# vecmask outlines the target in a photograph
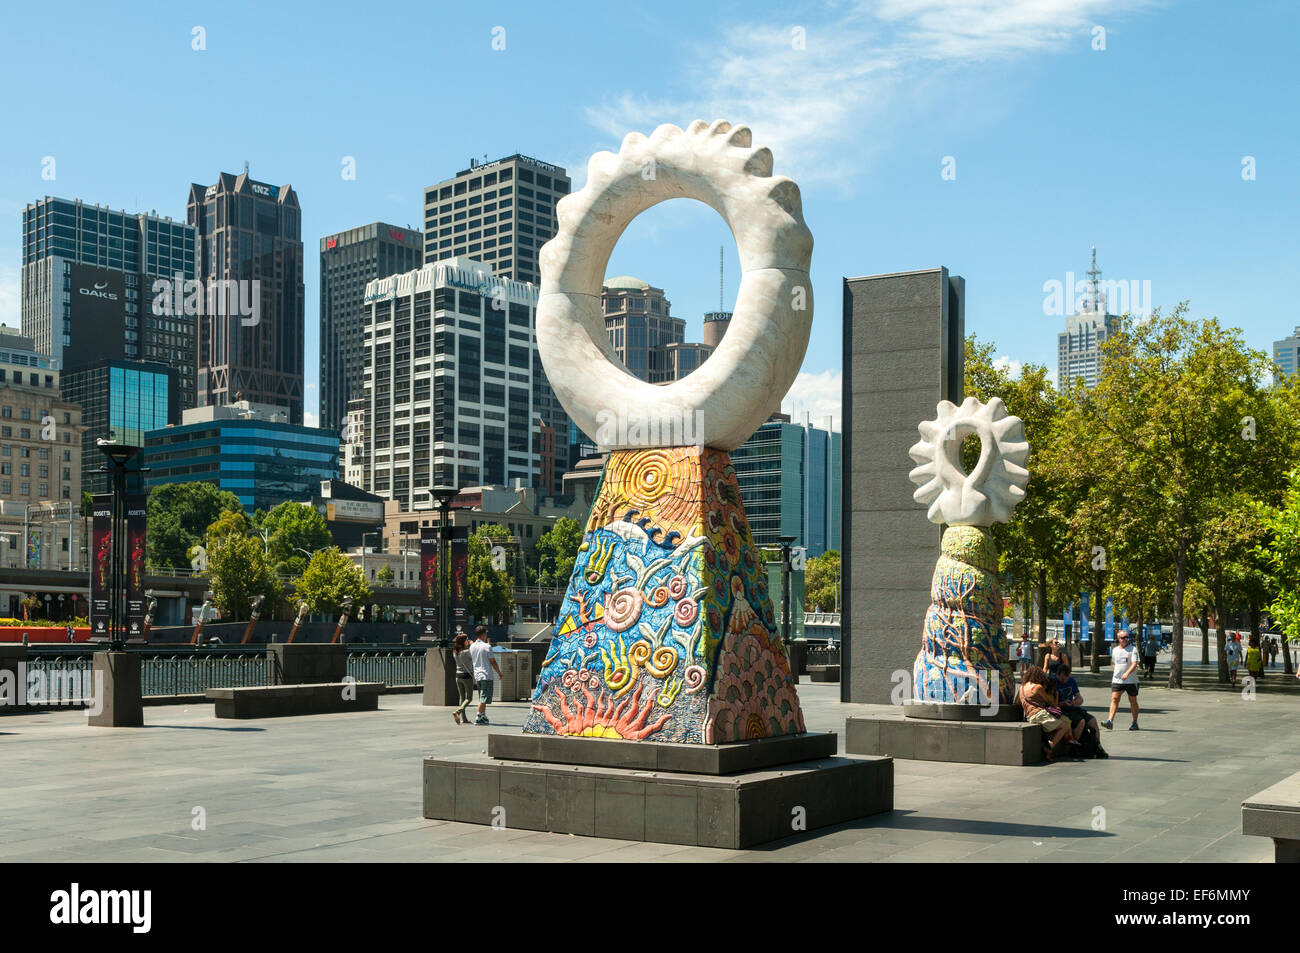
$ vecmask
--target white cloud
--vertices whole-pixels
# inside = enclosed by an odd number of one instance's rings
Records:
[[[1023,366],[1022,362],[1005,356],[999,356],[993,362],[993,368],[1006,371],[1013,380],[1020,376]]]
[[[683,87],[692,93],[677,99],[626,91],[587,108],[589,122],[618,141],[629,131],[648,132],[663,121],[684,126],[694,119],[725,118],[752,126],[756,144],[769,146],[777,157],[777,171],[807,181],[845,182],[860,172],[871,151],[885,148],[877,120],[891,107],[928,90],[939,67],[998,61],[1062,49],[1069,43],[1091,44],[1090,28],[1103,16],[1129,12],[1145,3],[1111,0],[859,0],[836,20],[776,25],[768,21],[733,25],[687,52]],[[799,50],[795,29],[804,30],[804,48]]]
[[[314,428],[319,426],[318,419],[319,421],[318,414],[309,410],[304,409],[303,422],[305,427]]]
[[[840,431],[843,383],[842,372],[838,370],[828,370],[816,374],[800,372],[781,405],[782,411],[797,419],[802,412],[809,412],[813,425],[822,427],[827,416],[832,417],[832,430]]]

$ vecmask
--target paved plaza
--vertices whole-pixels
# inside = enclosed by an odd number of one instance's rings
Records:
[[[422,708],[419,694],[384,695],[379,712],[218,722],[210,704],[145,708],[147,728],[91,729],[82,711],[0,716],[0,743],[4,796],[0,801],[0,862],[173,861],[649,861],[1271,861],[1274,847],[1268,839],[1240,835],[1240,801],[1293,773],[1300,758],[1300,734],[1292,729],[1300,695],[1277,669],[1254,700],[1224,690],[1171,690],[1143,684],[1141,732],[1129,732],[1123,711],[1103,740],[1111,759],[1015,767],[896,761],[894,813],[798,835],[762,848],[738,851],[597,839],[424,820],[421,815],[421,759],[433,752],[449,755],[485,750],[486,731],[520,732],[527,704],[493,704],[491,729],[454,726],[448,710]],[[809,729],[843,732],[844,718],[876,707],[839,703],[839,687],[804,681],[799,687]],[[1080,682],[1093,711],[1103,699],[1105,677],[1081,673]],[[1193,664],[1188,679],[1208,689],[1213,682]]]

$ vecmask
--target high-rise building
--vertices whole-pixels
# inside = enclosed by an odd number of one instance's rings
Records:
[[[536,285],[495,276],[489,266],[471,259],[456,258],[369,283],[366,290],[364,388],[364,490],[402,502],[405,510],[430,507],[429,488],[437,484],[463,487],[487,484],[555,486],[570,463],[569,441],[555,441],[554,451],[543,445],[543,427],[568,436],[570,424],[542,371],[535,340]],[[547,458],[553,473],[543,473],[543,457]]]
[[[1300,368],[1300,327],[1297,327],[1292,336],[1273,342],[1273,358],[1280,374],[1287,376],[1294,376]]]
[[[338,477],[339,432],[289,423],[284,405],[265,405],[242,400],[222,405],[199,407],[185,412],[180,425],[153,429],[145,436],[142,466],[149,467],[145,485],[150,488],[167,483],[207,482],[235,494],[249,514],[258,509],[268,510],[288,500],[310,504],[324,482]]]
[[[753,536],[757,545],[776,547],[781,536],[795,536],[795,545],[807,547],[809,557],[840,548],[841,484],[841,434],[833,431],[828,417],[824,429],[813,427],[806,412],[796,424],[786,414],[774,414],[743,445],[730,453]]]
[[[480,165],[471,159],[470,167],[454,177],[424,189],[424,264],[428,264],[463,255],[487,264],[501,277],[536,284],[540,282],[538,250],[557,233],[556,203],[570,191],[571,180],[563,168],[518,154]]]
[[[733,312],[721,311],[705,313],[703,317],[703,326],[702,343],[711,349],[715,349],[720,344],[733,316]]]
[[[1082,379],[1087,387],[1094,387],[1100,376],[1102,342],[1119,330],[1120,316],[1108,314],[1106,297],[1099,287],[1100,272],[1096,266],[1095,245],[1092,250],[1092,261],[1089,273],[1089,289],[1081,310],[1067,316],[1067,330],[1058,334],[1058,358],[1057,385],[1059,390],[1065,390],[1077,379]]]
[[[143,448],[148,431],[179,421],[181,413],[178,377],[174,369],[164,364],[113,359],[62,373],[61,388],[63,399],[81,406],[83,427],[81,431],[81,483],[84,490],[94,493],[104,493],[110,490],[109,474],[100,470],[107,460],[96,444],[99,438],[114,438],[120,443]]]
[[[197,231],[198,276],[208,301],[198,319],[196,385],[197,406],[219,406],[242,400],[285,407],[291,424],[303,423],[304,355],[304,293],[300,208],[294,189],[255,181],[245,172],[237,175],[222,173],[214,185],[192,184],[187,205],[187,218]]]
[[[154,308],[161,288],[170,291],[196,278],[196,235],[193,226],[154,214],[131,213],[48,196],[23,210],[22,327],[38,350],[57,359],[65,372],[112,360],[138,360],[163,363],[175,369],[182,406],[193,406],[195,398],[196,316],[184,310]]]
[[[324,237],[320,243],[320,340],[319,425],[324,428],[343,430],[349,401],[362,395],[362,366],[363,346],[361,320],[365,287],[369,281],[417,269],[422,264],[423,238],[421,232],[377,222]]]
[[[602,291],[602,308],[607,332],[617,355],[632,374],[651,383],[663,383],[677,380],[695,370],[714,350],[713,344],[685,342],[685,321],[670,314],[671,305],[663,291],[636,277],[619,276],[605,279]]]
[[[81,407],[61,397],[58,362],[35,349],[33,340],[6,326],[0,326],[0,500],[35,504],[47,501],[72,501],[79,507],[82,484]]]

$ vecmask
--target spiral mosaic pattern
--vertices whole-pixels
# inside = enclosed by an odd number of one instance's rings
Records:
[[[552,650],[542,668],[525,732],[578,733],[593,737],[628,737],[615,714],[626,701],[645,716],[645,737],[664,742],[717,743],[803,731],[803,721],[789,663],[777,633],[765,581],[765,561],[753,543],[728,455],[720,451],[675,448],[653,451],[615,451],[609,459],[560,614]],[[582,699],[580,724],[575,721],[574,694]],[[592,703],[584,693],[613,704]],[[688,483],[675,483],[685,473]]]

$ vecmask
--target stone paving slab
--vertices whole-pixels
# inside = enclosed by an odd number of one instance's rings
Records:
[[[448,710],[424,708],[419,695],[384,695],[378,712],[286,717],[252,727],[219,724],[206,704],[150,708],[143,729],[90,729],[82,712],[55,709],[3,718],[0,739],[0,862],[173,861],[609,861],[613,862],[918,861],[1091,862],[1165,860],[1212,862],[1271,861],[1272,842],[1240,834],[1240,802],[1292,774],[1300,757],[1300,734],[1290,728],[1300,710],[1300,695],[1263,688],[1252,701],[1227,691],[1173,691],[1145,682],[1140,693],[1142,732],[1127,732],[1126,713],[1103,738],[1112,759],[1022,767],[895,761],[895,812],[805,833],[746,852],[617,841],[424,820],[421,816],[421,765],[425,756],[485,753],[487,730],[453,724]],[[841,704],[838,685],[799,685],[809,730],[843,733],[846,716],[887,708]],[[520,732],[527,704],[505,703],[491,706],[492,731]],[[1085,700],[1103,701],[1105,676],[1082,674]],[[206,830],[191,828],[195,807],[206,811]],[[1104,830],[1093,830],[1098,807],[1104,811]]]

